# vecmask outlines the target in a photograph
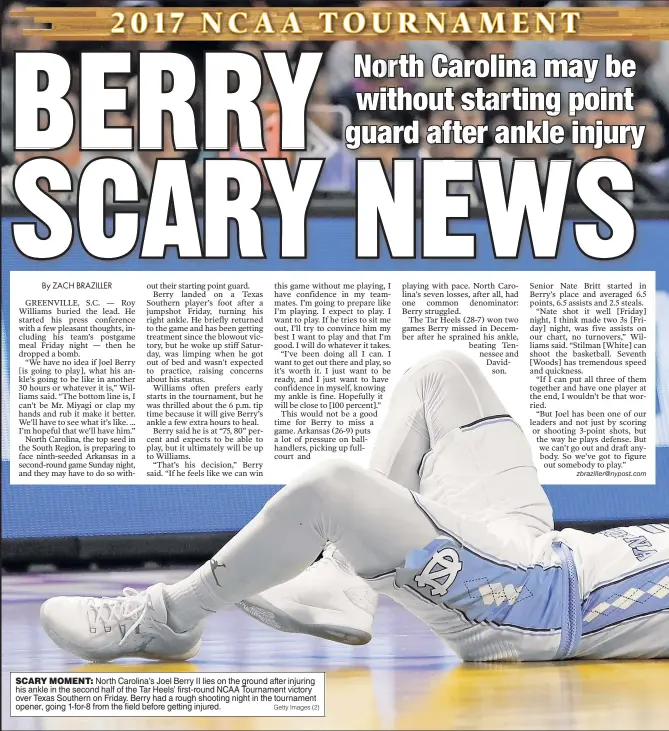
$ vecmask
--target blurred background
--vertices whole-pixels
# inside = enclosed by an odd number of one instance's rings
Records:
[[[449,40],[391,41],[381,38],[337,42],[213,43],[179,42],[119,44],[125,50],[174,48],[192,58],[203,79],[204,51],[234,49],[237,44],[260,58],[263,49],[287,50],[295,61],[304,50],[319,50],[325,53],[322,70],[310,101],[309,128],[309,149],[298,157],[326,158],[319,184],[320,193],[351,193],[354,187],[356,157],[380,157],[390,168],[392,159],[399,156],[430,157],[501,158],[507,170],[515,157],[539,157],[541,169],[550,158],[573,158],[577,165],[599,155],[622,158],[633,171],[637,182],[634,203],[669,202],[669,42],[528,41],[453,42]],[[591,113],[584,121],[591,124],[598,118],[607,124],[638,124],[646,126],[643,145],[635,151],[626,146],[611,146],[596,150],[584,145],[551,147],[521,145],[495,146],[489,137],[482,145],[418,145],[404,149],[390,145],[364,145],[352,152],[342,143],[343,130],[350,122],[363,124],[411,123],[414,112],[360,113],[356,107],[356,92],[373,91],[375,86],[398,84],[424,91],[442,91],[446,82],[428,75],[422,79],[388,79],[362,80],[353,78],[353,55],[362,51],[380,59],[396,58],[400,53],[414,53],[427,61],[436,53],[444,53],[451,58],[486,58],[492,53],[503,53],[506,57],[534,58],[541,70],[544,58],[604,58],[605,54],[634,59],[638,70],[633,82],[636,111]],[[29,157],[31,152],[14,153],[12,139],[13,60],[16,50],[53,50],[66,56],[76,70],[79,52],[106,49],[115,44],[56,42],[21,34],[28,20],[9,18],[9,10],[25,8],[26,3],[3,1],[2,52],[2,178],[4,203],[13,202],[12,180],[16,165]],[[419,2],[404,0],[403,5],[515,7],[622,5],[669,6],[669,0],[634,0],[612,3],[590,0],[551,2],[544,0],[487,0]],[[543,112],[478,113],[464,112],[456,102],[456,111],[422,116],[423,126],[442,123],[450,116],[468,124],[486,123],[492,131],[499,124],[523,124],[528,117],[538,124],[546,117]],[[161,152],[118,153],[131,159],[148,194],[156,157],[186,156],[197,193],[203,156],[218,153],[183,153],[168,149]],[[278,109],[271,84],[266,85],[262,99],[265,121],[267,151],[259,156],[276,157],[281,155],[278,142]],[[91,157],[81,155],[75,138],[69,147],[50,154],[62,159],[76,174]],[[391,6],[397,3],[380,0],[336,0],[326,3],[310,3],[298,0],[291,6]],[[99,0],[85,4],[96,6],[180,6],[183,2],[143,2],[135,0],[118,3]],[[199,6],[257,6],[286,5],[277,0],[219,2],[199,2]],[[118,79],[118,83],[130,84],[129,103],[125,122],[120,112],[116,124],[130,123],[135,112],[133,79]],[[495,79],[470,81],[494,90],[510,90],[512,81]],[[551,90],[569,91],[585,83],[577,80],[551,80]],[[588,90],[597,89],[603,84],[614,90],[621,81],[598,77]],[[518,84],[536,91],[547,88],[543,79]],[[52,3],[35,1],[29,5],[54,6],[82,4],[62,1]],[[70,99],[76,109],[77,95],[75,82]],[[232,150],[230,155],[256,155]],[[297,164],[298,156],[292,155],[291,162]]]

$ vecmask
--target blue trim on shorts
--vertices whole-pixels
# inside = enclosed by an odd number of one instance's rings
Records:
[[[396,570],[395,585],[418,595],[428,603],[457,612],[469,623],[483,623],[500,628],[507,627],[529,633],[546,635],[563,632],[564,606],[568,600],[564,593],[571,585],[564,577],[566,569],[562,562],[548,567],[540,564],[530,568],[508,567],[487,559],[446,536],[440,536],[423,548],[409,553],[403,566]]]
[[[458,535],[445,527],[432,515],[427,507],[422,503],[418,494],[412,491],[409,493],[417,506],[440,533],[451,538],[476,555],[490,562],[502,567],[527,570],[533,568],[542,568],[545,570],[550,570],[556,567],[550,564],[537,563],[532,565],[527,565],[505,561],[501,559],[490,555],[473,546],[470,542],[466,541]]]
[[[601,586],[590,593],[582,608],[583,626],[583,635],[586,636],[634,618],[644,617],[669,610],[669,563],[665,561]]]
[[[666,566],[669,574],[669,560],[661,559],[641,569],[635,568],[625,573],[623,573],[614,579],[609,579],[605,581],[598,583],[592,587],[588,594],[584,597],[583,601],[586,602],[595,591],[613,586],[618,583],[631,577],[636,576],[659,566]]]
[[[557,542],[552,545],[562,563],[563,598],[562,617],[562,632],[560,644],[554,659],[559,660],[567,659],[572,656],[579,644],[582,636],[582,619],[578,575],[572,549],[563,543]]]

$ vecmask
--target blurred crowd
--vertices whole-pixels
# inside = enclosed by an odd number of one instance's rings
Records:
[[[261,59],[263,49],[286,50],[295,61],[304,50],[322,50],[326,56],[309,104],[309,149],[300,156],[326,158],[319,182],[320,191],[351,192],[355,185],[355,157],[380,157],[390,172],[393,158],[501,158],[504,168],[510,170],[514,158],[537,157],[541,171],[552,158],[573,158],[578,166],[593,157],[609,156],[621,159],[632,169],[636,182],[635,203],[669,202],[669,41],[529,41],[453,42],[445,39],[392,41],[380,38],[335,42],[278,42],[266,44],[255,41],[238,44]],[[427,75],[421,79],[354,79],[353,56],[361,51],[381,60],[412,52],[426,61],[427,70],[434,53],[444,53],[450,58],[487,58],[493,53],[503,53],[506,58],[534,58],[540,70],[545,58],[600,59],[600,70],[606,54],[635,60],[638,72],[633,80],[635,111],[589,113],[580,120],[589,125],[600,119],[606,124],[636,124],[645,126],[644,140],[638,151],[626,146],[610,146],[596,150],[589,146],[495,145],[490,134],[481,144],[421,144],[406,146],[363,144],[356,150],[347,149],[342,139],[345,126],[352,123],[374,125],[407,124],[420,115],[422,128],[454,118],[465,124],[487,124],[492,132],[500,124],[521,124],[551,119],[542,112],[468,112],[456,101],[454,112],[417,113],[413,112],[359,112],[355,93],[396,84],[415,91],[443,91],[446,81]],[[29,6],[83,4],[81,2],[3,2],[2,49],[2,181],[4,203],[12,199],[12,177],[18,165],[35,153],[14,151],[12,136],[13,114],[13,56],[18,50],[54,50],[68,58],[75,69],[81,51],[100,50],[102,44],[58,42],[21,34],[28,21],[11,18],[8,11]],[[118,154],[132,162],[148,196],[156,158],[186,156],[196,186],[200,178],[203,158],[212,153],[202,151],[185,153],[167,149],[161,152],[145,151]],[[614,90],[619,81],[598,77],[591,86],[574,79],[522,82],[496,79],[470,80],[465,89],[481,85],[490,90],[510,90],[513,83],[538,90],[595,90],[604,85]],[[279,111],[272,85],[267,83],[261,99],[265,125],[266,157],[283,156],[279,148]],[[488,7],[596,6],[613,4],[596,0],[561,1],[531,0],[484,0],[477,4]],[[77,135],[68,147],[49,154],[64,161],[75,175],[90,158],[77,149]],[[309,3],[298,0],[290,6],[358,6],[391,7],[396,3],[380,0],[352,0]],[[171,45],[191,58],[203,79],[204,43],[178,42]],[[126,121],[120,112],[117,124],[133,123],[135,112],[135,86],[132,78],[118,81],[130,89]],[[281,6],[287,3],[257,0],[229,2],[194,2],[198,6]],[[435,0],[431,2],[402,1],[403,6],[476,6],[476,0]],[[108,2],[88,2],[88,6],[183,6],[184,2]],[[170,41],[118,45],[124,50],[169,49]],[[625,0],[614,4],[659,6],[669,7],[669,0]],[[235,43],[206,43],[206,50],[235,50]],[[232,151],[228,154],[256,157],[260,154]],[[77,108],[76,88],[72,89],[70,102]],[[551,122],[568,125],[571,120],[562,118]],[[104,43],[105,51],[114,44]]]

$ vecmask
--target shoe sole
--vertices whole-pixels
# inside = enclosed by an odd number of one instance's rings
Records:
[[[249,616],[266,625],[283,632],[311,635],[323,639],[343,644],[359,646],[369,643],[372,638],[371,634],[362,630],[358,630],[348,627],[326,624],[305,624],[260,597],[256,597],[252,602],[245,599],[236,605]]]
[[[163,655],[150,653],[145,651],[134,653],[123,653],[110,657],[101,658],[94,655],[89,655],[82,653],[80,649],[63,638],[50,628],[44,617],[42,607],[40,610],[40,619],[44,630],[51,640],[60,648],[79,658],[89,662],[95,662],[99,663],[110,662],[122,658],[130,658],[145,659],[165,662],[182,661],[189,660],[199,653],[201,646],[201,640],[198,640],[195,646],[186,652],[179,655]]]

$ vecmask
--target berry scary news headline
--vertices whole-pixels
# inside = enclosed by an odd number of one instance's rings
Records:
[[[22,91],[14,97],[13,127],[6,136],[3,112],[3,149],[14,163],[3,167],[3,188],[50,228],[47,238],[30,224],[15,225],[15,244],[25,257],[55,259],[72,246],[74,227],[65,203],[88,211],[79,221],[80,244],[94,257],[111,260],[127,256],[138,247],[142,258],[162,258],[170,246],[183,258],[230,256],[230,221],[237,222],[241,257],[264,258],[263,233],[256,207],[268,189],[275,195],[281,219],[281,257],[304,258],[308,253],[305,219],[310,201],[321,191],[352,191],[357,195],[357,257],[379,257],[379,220],[393,258],[433,258],[476,257],[475,236],[447,234],[447,220],[468,217],[473,204],[485,206],[496,257],[517,257],[524,216],[528,219],[537,257],[556,256],[565,202],[581,202],[610,227],[611,234],[591,223],[575,224],[576,244],[592,258],[616,258],[633,246],[634,224],[628,208],[636,202],[669,200],[666,128],[666,64],[662,44],[570,41],[460,43],[371,39],[324,44],[239,42],[224,52],[193,51],[191,44],[163,44],[134,58],[130,51],[75,53],[10,32],[2,76]],[[105,190],[107,199],[126,204],[149,199],[145,229],[136,213],[116,213],[113,234],[104,231]],[[278,156],[267,157],[267,109],[279,108]],[[422,196],[423,247],[414,242],[413,221],[417,198]],[[203,227],[199,230],[192,202],[203,199]],[[170,211],[176,212],[176,225],[165,225]],[[166,73],[172,81],[167,92],[162,79]],[[49,195],[43,191],[43,179],[49,180]]]

